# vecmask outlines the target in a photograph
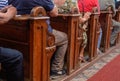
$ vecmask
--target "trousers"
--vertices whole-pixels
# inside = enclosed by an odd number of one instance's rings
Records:
[[[6,74],[7,81],[24,81],[24,76],[23,73],[24,75],[23,70],[23,58],[22,53],[16,50],[8,48],[0,47],[0,62],[3,69],[5,70]]]
[[[56,50],[54,54],[54,58],[52,60],[51,66],[51,70],[55,70],[59,71],[63,69],[64,63],[64,59],[68,45],[68,41],[67,34],[64,33],[60,31],[58,31],[54,29],[53,30],[52,34],[53,33],[55,37]]]

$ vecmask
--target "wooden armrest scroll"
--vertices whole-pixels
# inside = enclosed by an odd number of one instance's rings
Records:
[[[45,9],[43,7],[39,6],[35,7],[31,10],[31,12],[30,16],[33,17],[42,16],[46,16],[47,15]]]
[[[56,45],[55,44],[55,38],[53,34],[48,32],[47,41],[47,45],[48,47]]]

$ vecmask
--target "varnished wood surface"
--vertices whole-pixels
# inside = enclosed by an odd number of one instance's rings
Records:
[[[101,11],[100,16],[99,18],[102,29],[102,34],[103,32],[102,36],[101,47],[103,48],[103,52],[106,52],[110,47],[110,38],[112,27],[112,12],[111,14],[112,10],[109,10],[109,9],[105,11]]]
[[[22,52],[23,54],[24,60],[24,64],[25,78],[26,78],[30,81],[49,81],[50,62],[51,57],[56,48],[54,44],[54,36],[48,34],[47,31],[47,25],[46,20],[50,18],[48,17],[43,17],[45,16],[39,17],[37,17],[33,15],[32,17],[29,15],[21,15],[17,16],[12,20],[5,24],[1,25],[0,26],[0,46],[16,49]],[[46,37],[48,37],[53,40],[50,40]]]

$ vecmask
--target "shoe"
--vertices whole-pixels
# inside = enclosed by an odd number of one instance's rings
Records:
[[[79,56],[79,60],[83,63],[87,62],[86,61],[84,57],[83,56]]]
[[[66,71],[64,70],[56,71],[58,70],[53,70],[49,73],[51,73],[51,75],[62,75],[66,74]]]
[[[101,50],[97,48],[97,54],[102,54]]]
[[[115,46],[115,42],[114,44],[110,44],[110,48],[111,47]]]
[[[66,74],[66,71],[64,70],[56,71],[58,70],[52,70],[50,73],[50,77],[52,80],[57,79],[60,77],[61,77]]]

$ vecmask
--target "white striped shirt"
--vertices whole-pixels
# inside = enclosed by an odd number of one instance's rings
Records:
[[[7,5],[8,5],[8,0],[0,0],[0,9]]]

